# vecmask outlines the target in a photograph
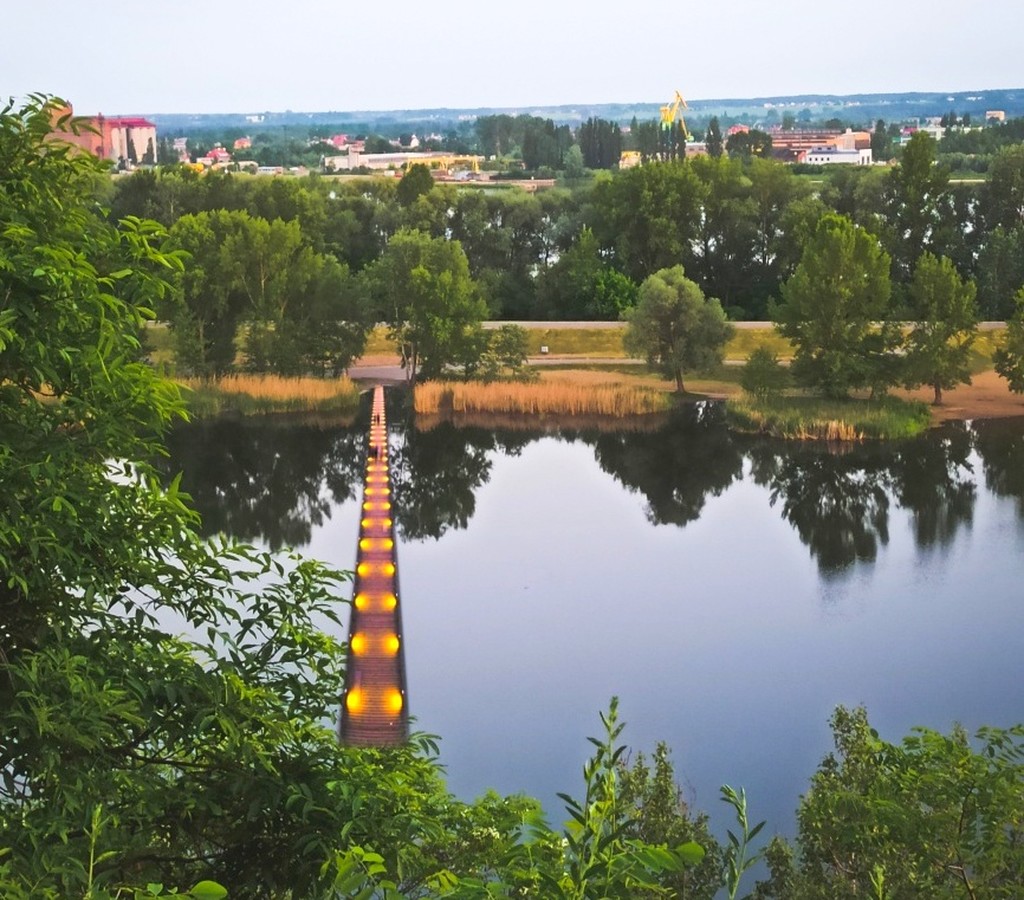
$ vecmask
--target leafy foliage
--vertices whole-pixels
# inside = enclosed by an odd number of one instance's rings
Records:
[[[977,332],[977,311],[974,285],[961,280],[950,260],[924,253],[918,262],[910,288],[910,293],[916,321],[907,341],[905,384],[915,386],[923,383],[934,387],[936,405],[942,402],[942,391],[970,381],[969,354]]]
[[[792,277],[783,286],[783,302],[773,311],[780,332],[794,343],[793,376],[799,383],[820,389],[827,397],[844,397],[850,389],[868,386],[884,388],[895,381],[892,352],[899,341],[898,329],[886,322],[890,292],[889,259],[874,237],[842,216],[828,215],[819,222]]]
[[[799,809],[798,863],[776,848],[772,860],[772,882],[786,890],[776,893],[763,888],[758,897],[816,898],[891,897],[951,898],[955,897],[996,898],[1017,896],[1024,874],[1024,844],[1020,828],[1024,812],[1024,727],[1007,729],[982,728],[975,737],[976,749],[960,727],[948,735],[921,728],[898,744],[885,743],[870,726],[864,710],[839,707],[831,720],[837,752],[823,760]]]
[[[1007,324],[1007,330],[1002,345],[995,351],[994,358],[995,369],[1008,383],[1011,390],[1017,393],[1024,393],[1024,287],[1016,297],[1017,310]]]
[[[685,276],[681,265],[658,272],[646,279],[640,288],[638,305],[628,315],[629,325],[623,340],[628,351],[645,357],[650,365],[656,366],[668,377],[674,378],[678,392],[684,391],[683,369],[705,370],[721,362],[725,345],[733,331],[717,299],[705,299],[699,287]]]
[[[431,237],[419,231],[401,231],[392,238],[384,254],[366,275],[390,331],[390,335],[398,343],[410,382],[419,376],[430,378],[439,376],[448,364],[475,364],[485,347],[480,324],[487,312],[469,272],[468,262],[458,242]]]
[[[633,822],[629,803],[621,785],[624,746],[617,743],[624,726],[618,722],[617,698],[612,698],[608,713],[600,715],[605,732],[602,738],[588,738],[596,749],[584,767],[585,795],[579,802],[567,794],[559,794],[570,817],[562,836],[562,853],[554,871],[539,871],[543,896],[584,900],[591,897],[630,898],[641,896],[671,896],[671,889],[663,884],[664,877],[700,863],[705,854],[704,849],[691,839],[672,847],[663,844],[653,844],[632,836]],[[522,853],[528,853],[535,844],[547,844],[553,835],[543,821],[528,822]]]
[[[755,398],[762,401],[778,396],[789,383],[789,374],[780,364],[777,354],[768,347],[758,347],[749,356],[740,376],[740,383],[743,390]]]

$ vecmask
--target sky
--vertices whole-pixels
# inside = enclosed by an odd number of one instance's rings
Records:
[[[928,0],[859,0],[855,3],[775,4],[761,0],[615,0],[518,0],[512,3],[434,3],[399,0],[377,4],[299,0],[220,3],[215,0],[169,0],[148,5],[89,4],[75,0],[4,0],[0,13],[0,100],[40,91],[70,100],[79,114],[229,113],[495,107],[522,110],[550,105],[669,102],[677,88],[687,100],[815,94],[963,91],[1024,87],[1024,67],[1020,55],[1021,0]]]

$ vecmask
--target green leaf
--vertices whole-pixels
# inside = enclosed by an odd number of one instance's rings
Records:
[[[219,900],[227,896],[228,892],[224,887],[213,881],[205,880],[196,884],[190,892],[190,896],[198,900]]]
[[[694,866],[699,865],[706,855],[705,849],[698,843],[691,841],[679,845],[674,848],[674,852],[681,858],[685,865],[690,866]]]

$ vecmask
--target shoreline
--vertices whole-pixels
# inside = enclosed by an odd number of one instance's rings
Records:
[[[1024,417],[1024,395],[1010,392],[1007,382],[993,370],[989,369],[972,376],[972,382],[944,392],[942,406],[932,406],[933,391],[929,386],[913,390],[897,389],[891,392],[896,398],[926,402],[931,412],[931,429],[950,421]],[[674,393],[674,384],[655,375],[641,371],[627,374],[617,370],[602,371],[599,365],[622,366],[625,360],[581,360],[577,358],[548,359],[539,367],[542,378],[557,377],[582,383],[613,382],[624,384],[642,384]],[[405,384],[405,372],[399,367],[397,356],[378,355],[361,359],[347,371],[350,378],[360,383],[377,379],[394,386]],[[702,399],[724,400],[742,393],[738,384],[711,378],[687,378],[687,399],[698,401]],[[543,371],[554,364],[566,367],[551,371]]]

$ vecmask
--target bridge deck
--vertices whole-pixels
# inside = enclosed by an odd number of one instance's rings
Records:
[[[398,582],[396,542],[394,536],[387,433],[383,387],[378,385],[374,391],[350,625],[348,664],[338,737],[344,743],[357,746],[387,746],[404,742],[408,736],[408,717]]]

